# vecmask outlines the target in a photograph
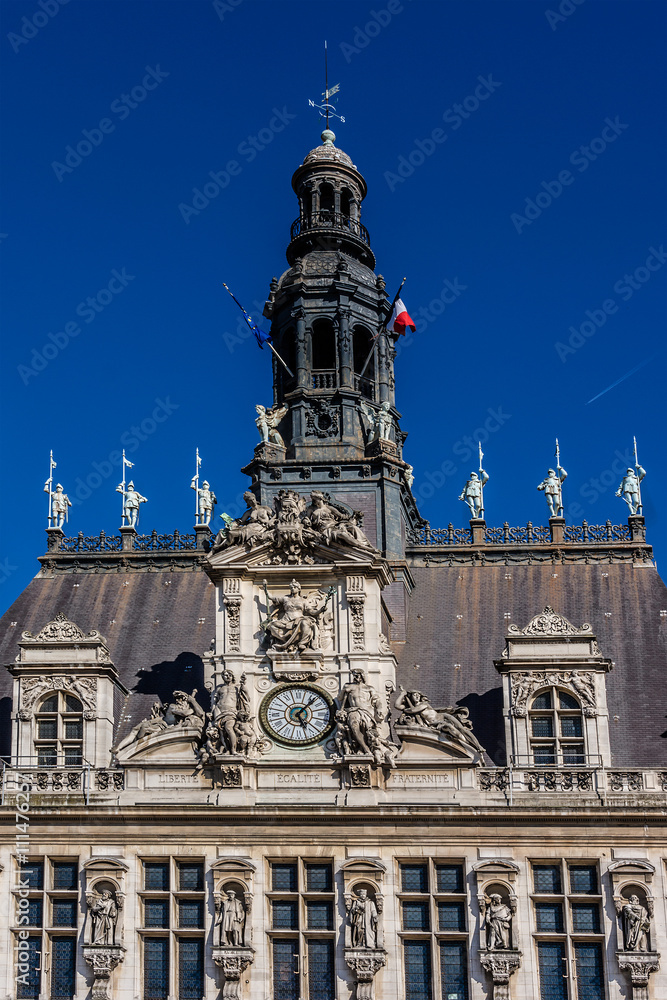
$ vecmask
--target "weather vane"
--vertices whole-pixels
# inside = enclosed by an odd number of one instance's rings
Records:
[[[345,118],[337,113],[335,109],[335,104],[331,103],[331,98],[339,92],[341,84],[337,84],[329,89],[328,82],[327,49],[327,43],[325,40],[325,90],[322,95],[324,99],[323,104],[316,104],[313,100],[309,100],[309,106],[317,108],[320,114],[325,120],[327,130],[329,130],[329,121],[330,117],[337,118],[344,124]]]

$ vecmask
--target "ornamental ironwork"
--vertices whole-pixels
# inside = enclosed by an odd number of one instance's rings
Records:
[[[301,234],[314,230],[338,229],[347,231],[370,247],[370,238],[367,228],[360,222],[340,213],[322,210],[304,218],[299,218],[292,223],[290,233],[291,240],[295,239]]]
[[[194,534],[181,534],[177,529],[171,534],[159,534],[155,529],[149,534],[137,535],[134,540],[134,548],[141,551],[152,550],[152,551],[165,550],[175,551],[182,550],[191,550],[196,548],[196,539]]]
[[[498,545],[509,545],[513,544],[534,545],[552,542],[551,530],[549,526],[535,526],[529,521],[525,526],[511,527],[507,521],[501,527],[489,527],[485,529],[483,544]],[[613,525],[610,520],[603,525],[589,525],[585,520],[580,526],[564,526],[564,544],[601,544],[613,542],[628,542],[632,540],[629,525]],[[450,523],[447,528],[434,528],[427,526],[410,529],[408,533],[408,544],[420,546],[463,545],[472,544],[472,531],[468,528],[456,528]]]
[[[76,536],[62,539],[60,546],[60,551],[67,552],[109,552],[120,551],[122,547],[122,540],[120,535],[108,535],[102,530],[98,536],[86,536],[81,532]]]

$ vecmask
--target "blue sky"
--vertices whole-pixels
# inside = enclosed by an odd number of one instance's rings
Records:
[[[665,6],[657,0],[528,2],[326,2],[58,0],[3,1],[1,7],[3,163],[0,253],[2,257],[4,534],[0,551],[0,591],[7,606],[35,574],[45,542],[49,448],[59,464],[55,474],[75,503],[67,532],[116,533],[120,520],[118,451],[126,444],[137,489],[150,500],[141,511],[141,530],[192,530],[194,448],[224,510],[236,514],[247,479],[239,473],[255,446],[254,403],[271,401],[269,355],[238,335],[239,315],[221,285],[225,280],[251,311],[267,297],[270,278],[286,269],[284,252],[298,207],[289,182],[293,171],[319,141],[320,121],[307,102],[323,90],[323,40],[328,38],[330,81],[341,83],[337,144],[350,154],[369,184],[362,217],[391,294],[405,274],[404,300],[421,327],[396,359],[397,397],[420,509],[433,525],[465,525],[467,509],[457,498],[471,467],[469,442],[484,437],[487,523],[546,524],[545,498],[535,490],[553,459],[555,436],[560,439],[568,522],[624,522],[627,508],[614,494],[637,435],[640,460],[648,471],[643,490],[648,533],[660,565],[667,548],[664,496],[666,219],[665,214]]]

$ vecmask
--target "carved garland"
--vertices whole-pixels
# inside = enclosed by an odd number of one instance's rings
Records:
[[[365,597],[362,595],[349,595],[348,599],[350,607],[351,617],[352,651],[363,651],[365,648],[365,632],[364,611]]]
[[[49,691],[62,690],[73,692],[82,702],[86,711],[86,718],[95,714],[97,690],[97,678],[87,677],[53,676],[26,678],[21,680],[21,704],[18,717],[23,721],[30,719],[32,710],[38,698]]]
[[[527,713],[527,701],[538,688],[554,686],[567,688],[581,701],[584,715],[588,717],[593,717],[597,715],[596,695],[593,676],[592,672],[576,671],[550,672],[545,671],[522,671],[511,674],[512,694],[512,714],[517,717],[525,717]]]

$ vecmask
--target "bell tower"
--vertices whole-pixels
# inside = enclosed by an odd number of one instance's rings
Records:
[[[369,234],[361,219],[361,206],[367,192],[366,182],[348,155],[335,146],[335,134],[326,128],[320,145],[310,151],[293,175],[292,185],[298,201],[299,216],[292,224],[286,255],[290,268],[272,282],[263,314],[271,320],[272,343],[290,372],[273,357],[273,411],[280,419],[278,434],[256,446],[254,458],[243,471],[252,476],[252,489],[261,504],[271,506],[278,490],[287,486],[302,493],[320,489],[348,510],[359,510],[364,516],[364,529],[372,543],[391,559],[403,559],[406,528],[422,523],[410,487],[410,468],[403,460],[404,434],[395,402],[394,360],[396,335],[385,329],[390,305],[382,275],[376,275]]]

